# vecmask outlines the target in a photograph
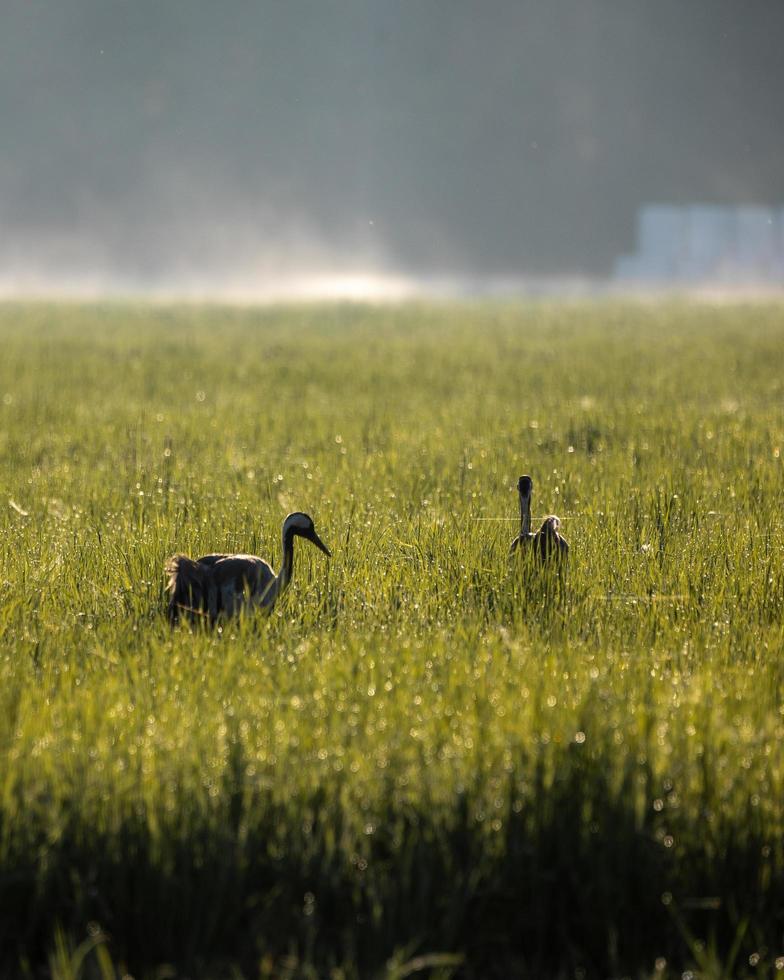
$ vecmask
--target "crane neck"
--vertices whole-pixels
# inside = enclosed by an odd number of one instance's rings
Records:
[[[530,534],[531,516],[530,501],[530,495],[521,493],[520,496],[521,523],[521,537],[528,537]]]
[[[293,543],[295,535],[293,529],[284,527],[282,533],[282,562],[280,570],[277,577],[279,584],[279,592],[283,591],[289,584],[293,571],[293,567],[294,547]]]
[[[284,526],[282,533],[282,560],[280,570],[265,592],[262,602],[264,608],[270,610],[280,596],[286,589],[290,582],[293,570],[293,557],[294,549],[293,542],[294,536],[293,529]]]

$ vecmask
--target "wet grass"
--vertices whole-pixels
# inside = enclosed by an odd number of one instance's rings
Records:
[[[764,976],[784,968],[784,482],[784,307],[543,303],[531,306],[239,309],[15,305],[0,307],[0,940],[4,971],[53,972],[101,976],[114,965],[141,975],[238,976],[400,976],[457,969],[462,976],[676,976],[688,966],[707,975]],[[334,556],[330,563],[305,543],[298,549],[293,586],[270,619],[242,619],[217,632],[168,630],[163,613],[163,562],[174,551],[250,550],[278,562],[281,518],[292,509],[309,511]],[[507,549],[516,528],[516,478],[533,474],[535,514],[559,513],[572,550],[567,581],[508,566]]]

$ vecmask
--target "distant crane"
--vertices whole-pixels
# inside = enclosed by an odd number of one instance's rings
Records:
[[[317,535],[313,521],[309,515],[299,512],[288,514],[282,525],[282,565],[276,576],[269,563],[257,556],[244,554],[209,554],[195,560],[181,554],[172,556],[165,564],[165,573],[168,577],[167,589],[170,593],[168,612],[171,624],[176,623],[182,613],[193,619],[202,616],[210,623],[214,623],[219,615],[232,616],[244,609],[259,608],[269,612],[289,584],[293,571],[294,537],[302,537],[311,542],[330,558],[332,554]]]
[[[545,517],[538,531],[533,534],[530,529],[531,523],[531,501],[533,482],[530,476],[524,475],[519,478],[517,486],[520,500],[521,528],[519,535],[515,537],[510,546],[510,557],[519,551],[524,553],[530,550],[538,561],[543,563],[552,559],[559,561],[565,560],[568,555],[569,546],[560,533],[560,519],[554,515]]]

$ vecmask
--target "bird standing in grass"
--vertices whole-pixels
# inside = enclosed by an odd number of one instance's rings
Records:
[[[269,563],[255,555],[237,554],[210,554],[194,560],[184,555],[174,555],[166,562],[165,572],[168,577],[167,589],[170,593],[168,612],[170,621],[175,624],[183,613],[192,619],[201,616],[212,624],[220,616],[232,616],[244,609],[258,608],[269,611],[289,584],[293,571],[294,537],[302,537],[310,541],[330,558],[331,553],[318,536],[311,518],[306,514],[298,512],[287,515],[282,527],[282,565],[276,576]]]
[[[533,482],[530,476],[524,475],[518,479],[518,488],[521,516],[521,530],[511,543],[510,556],[520,553],[531,552],[538,561],[545,562],[553,558],[557,561],[565,560],[568,555],[569,546],[560,533],[560,520],[555,514],[545,517],[538,531],[531,533],[531,501]]]

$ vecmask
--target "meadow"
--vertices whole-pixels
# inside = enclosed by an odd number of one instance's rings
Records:
[[[768,977],[784,971],[784,305],[545,303],[249,308],[190,306],[4,304],[0,316],[0,975],[38,977],[462,977]],[[309,512],[333,559],[298,541],[293,583],[270,617],[250,616],[209,629],[167,625],[163,565],[173,552],[245,551],[280,562],[280,522],[293,509]],[[516,481],[522,472],[534,478],[534,516],[557,512],[571,549],[566,577],[508,563],[508,546],[519,526]]]

